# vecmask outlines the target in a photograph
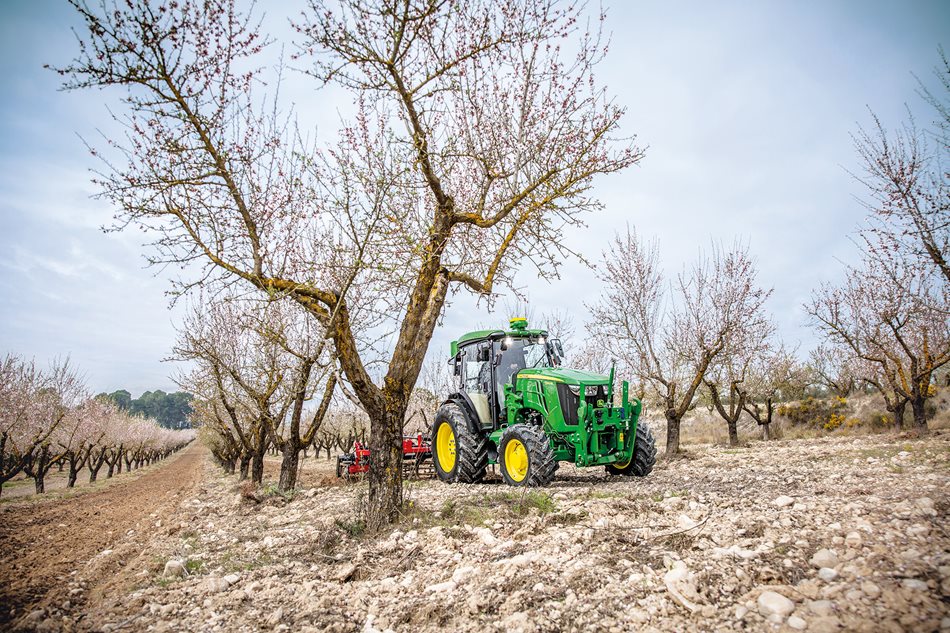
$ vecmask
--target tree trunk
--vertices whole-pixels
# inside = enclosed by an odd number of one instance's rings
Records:
[[[908,401],[904,400],[887,409],[892,413],[892,416],[896,430],[903,430],[903,420],[907,402]]]
[[[71,458],[69,461],[69,468],[67,484],[67,488],[72,488],[74,487],[78,477],[78,474],[82,467],[82,464],[76,458]]]
[[[773,420],[773,415],[775,407],[771,398],[766,398],[766,413],[764,422],[762,423],[763,429],[763,440],[767,441],[773,439],[773,435],[771,429],[771,424]]]
[[[288,439],[284,443],[282,451],[283,455],[281,466],[280,477],[278,485],[278,490],[282,492],[287,492],[291,490],[295,487],[297,481],[300,450],[297,445],[292,439]]]
[[[925,406],[926,402],[926,397],[922,394],[916,394],[914,398],[911,399],[911,403],[914,421],[914,426],[916,430],[925,432],[928,430]]]
[[[258,444],[252,458],[251,471],[251,479],[253,483],[262,484],[264,468],[264,459],[266,451],[266,435],[262,429],[261,434],[258,440]]]
[[[680,418],[676,416],[675,411],[668,410],[665,415],[667,422],[667,437],[666,456],[669,457],[679,452],[680,438]]]
[[[109,479],[113,477],[114,476],[115,464],[116,463],[112,462],[107,464],[108,465],[107,474],[107,479]]]
[[[246,451],[242,451],[239,461],[239,479],[242,481],[246,480],[248,477],[252,454]]]
[[[381,419],[375,420],[371,427],[369,442],[371,461],[368,474],[369,490],[369,500],[366,519],[368,529],[374,531],[397,520],[402,507],[402,428],[405,412],[403,407],[403,411],[386,411]]]
[[[733,419],[731,420],[727,420],[728,431],[729,437],[729,445],[732,447],[738,446],[739,442],[737,430],[737,419]]]

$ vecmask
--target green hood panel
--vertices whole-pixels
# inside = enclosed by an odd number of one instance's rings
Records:
[[[606,385],[609,381],[609,377],[599,374],[576,369],[562,368],[534,368],[522,370],[518,373],[518,378],[533,378],[568,384],[576,385],[582,382],[586,384],[602,384]]]

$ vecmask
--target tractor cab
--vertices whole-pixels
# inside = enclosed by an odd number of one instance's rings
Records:
[[[545,330],[529,330],[525,319],[517,318],[510,321],[510,330],[487,330],[471,332],[452,343],[452,357],[448,362],[453,366],[459,389],[477,414],[479,426],[484,429],[495,429],[506,421],[505,400],[505,386],[513,384],[520,370],[557,367],[563,363],[563,349],[559,339],[550,339]]]

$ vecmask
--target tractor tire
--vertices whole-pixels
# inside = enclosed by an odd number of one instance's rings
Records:
[[[432,429],[432,458],[435,471],[440,480],[449,483],[478,483],[484,478],[488,464],[488,453],[490,442],[486,434],[477,433],[471,430],[466,412],[456,403],[450,402],[442,405],[436,414]]]
[[[499,444],[499,461],[501,472],[506,483],[513,486],[528,486],[535,487],[548,485],[553,479],[558,466],[549,438],[541,427],[524,424],[516,424],[507,428],[501,437]]]
[[[654,437],[647,423],[639,422],[636,427],[635,444],[632,459],[625,465],[607,465],[606,469],[609,474],[618,475],[644,477],[650,473],[655,465],[657,452]]]

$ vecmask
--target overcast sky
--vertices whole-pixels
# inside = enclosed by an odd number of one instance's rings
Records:
[[[891,126],[903,119],[905,103],[928,122],[930,115],[915,94],[914,72],[931,85],[938,45],[950,50],[950,2],[604,2],[613,39],[610,53],[598,74],[627,109],[623,129],[649,148],[641,166],[596,181],[595,194],[607,205],[604,213],[588,216],[588,228],[567,236],[569,245],[596,260],[612,235],[629,224],[647,238],[657,237],[669,274],[674,274],[713,242],[745,241],[758,263],[763,284],[775,288],[770,304],[783,339],[806,350],[814,341],[800,306],[820,281],[840,278],[841,261],[854,261],[856,252],[849,239],[864,216],[860,187],[847,172],[859,170],[849,134],[869,121],[868,105]],[[145,268],[142,232],[102,233],[114,210],[95,199],[90,170],[95,166],[80,137],[95,141],[96,129],[108,127],[107,104],[117,108],[117,92],[59,93],[59,79],[42,65],[67,63],[75,53],[74,16],[65,1],[5,0],[0,5],[0,72],[4,78],[0,109],[0,351],[13,352],[43,360],[67,354],[83,369],[93,391],[171,389],[172,364],[162,362],[173,344],[175,312],[168,310],[167,271]],[[597,296],[590,270],[568,263],[559,282],[541,285],[530,273],[518,277],[537,313],[561,307],[581,325],[587,317],[584,304]],[[455,299],[429,351],[447,357],[447,342],[462,332],[492,323],[503,325],[509,316],[500,310],[488,315],[468,299]],[[288,89],[299,107],[330,119],[347,104],[316,97],[302,78],[290,77]],[[280,25],[300,8],[297,2],[266,2],[268,24]]]

